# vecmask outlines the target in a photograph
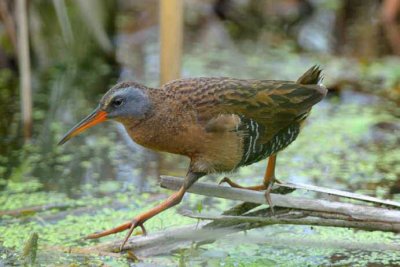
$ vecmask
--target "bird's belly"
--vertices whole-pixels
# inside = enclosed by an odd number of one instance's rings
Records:
[[[209,133],[207,137],[202,140],[202,142],[197,144],[197,152],[190,156],[192,160],[192,168],[196,171],[210,173],[226,172],[233,171],[237,166],[241,159],[242,151],[243,151],[241,138],[234,132],[226,132],[222,133]]]
[[[172,128],[170,124],[164,128],[160,127],[156,130],[152,127],[145,125],[141,127],[137,127],[127,130],[131,138],[137,143],[149,149],[187,156],[191,159],[191,165],[192,171],[209,173],[230,171],[236,168],[242,157],[242,139],[234,132],[207,132],[202,126],[191,124]]]
[[[167,138],[163,137],[164,141],[156,143],[160,144],[156,147],[150,147],[150,148],[167,152],[186,156],[191,159],[191,171],[196,172],[206,173],[225,172],[234,170],[240,161],[242,153],[242,144],[241,139],[235,132],[209,133],[202,128],[195,129],[191,129],[180,133],[173,137]]]

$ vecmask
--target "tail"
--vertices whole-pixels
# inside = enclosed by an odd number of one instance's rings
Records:
[[[328,91],[326,87],[322,84],[323,77],[322,75],[322,71],[319,66],[315,65],[314,65],[301,76],[296,82],[297,83],[303,85],[308,85],[308,87],[313,89],[315,93],[316,93],[314,97],[318,99],[317,101],[318,103],[321,99],[325,97]]]
[[[297,81],[298,84],[309,85],[315,84],[319,84],[321,83],[323,78],[321,74],[322,74],[322,71],[318,65],[314,65],[301,76]]]

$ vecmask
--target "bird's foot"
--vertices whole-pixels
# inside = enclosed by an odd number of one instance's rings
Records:
[[[274,206],[271,199],[271,193],[274,182],[274,180],[272,180],[268,185],[268,186],[265,192],[265,198],[270,208],[272,215],[276,214],[275,213],[274,210]]]
[[[265,185],[247,186],[249,187],[242,186],[234,182],[229,178],[228,177],[224,177],[219,183],[220,186],[222,183],[226,183],[230,186],[234,188],[238,188],[250,190],[257,191],[267,190],[267,186]]]
[[[224,177],[219,183],[219,184],[226,183],[230,185],[231,187],[244,189],[257,191],[261,191],[266,190],[265,193],[265,197],[268,204],[270,206],[271,212],[274,216],[274,206],[271,199],[271,192],[273,192],[280,189],[276,189],[272,190],[274,183],[280,184],[281,182],[278,180],[274,178],[270,180],[270,181],[267,185],[265,184],[254,186],[245,187],[238,184],[234,182],[230,179],[228,177]]]
[[[173,206],[178,204],[181,200],[186,190],[186,187],[182,186],[178,191],[173,194],[167,199],[161,203],[149,210],[138,215],[131,221],[126,222],[116,227],[99,233],[95,233],[88,236],[86,238],[90,239],[103,237],[108,235],[113,234],[127,230],[129,230],[122,243],[119,250],[122,250],[135,228],[139,227],[142,229],[142,233],[146,236],[146,230],[143,224],[146,221],[167,209]]]
[[[293,192],[295,189],[284,187],[278,187],[280,186],[278,185],[283,183],[274,177],[271,178],[267,184],[258,185],[254,186],[247,186],[249,187],[242,186],[234,182],[229,178],[228,177],[224,177],[219,183],[219,184],[226,183],[230,185],[231,187],[256,191],[264,191],[265,189],[265,197],[268,204],[270,206],[271,212],[274,216],[274,206],[271,199],[271,193],[282,194],[287,194]],[[279,186],[274,188],[273,188],[275,184]]]
[[[133,232],[137,227],[140,227],[143,235],[147,235],[147,232],[143,224],[144,223],[143,219],[139,216],[137,217],[136,217],[131,221],[126,222],[116,227],[104,231],[91,234],[85,237],[87,239],[95,239],[121,232],[129,229],[129,230],[122,243],[120,247],[120,251],[122,251],[126,243]]]
[[[225,177],[219,181],[218,185],[220,185],[224,183],[230,184],[228,185],[235,188],[244,188],[238,184],[234,182],[229,178],[227,177]]]

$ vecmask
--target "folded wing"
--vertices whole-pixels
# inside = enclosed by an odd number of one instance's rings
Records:
[[[232,123],[233,120],[226,119],[225,115],[236,115],[245,120],[250,120],[255,122],[264,129],[262,136],[260,136],[259,142],[267,142],[281,130],[288,126],[295,121],[304,120],[313,105],[317,103],[325,96],[327,91],[325,87],[319,84],[321,71],[318,67],[312,67],[295,82],[287,81],[261,80],[248,80],[219,77],[217,78],[200,78],[177,80],[165,85],[164,89],[170,92],[176,97],[180,98],[181,102],[191,106],[197,113],[198,120],[210,129],[221,129],[230,128],[217,124]]]

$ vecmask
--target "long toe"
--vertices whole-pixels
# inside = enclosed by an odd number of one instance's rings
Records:
[[[136,218],[132,220],[131,225],[131,226],[122,243],[120,247],[120,251],[122,251],[127,242],[132,234],[135,228],[139,227],[138,226],[142,229],[142,233],[145,235],[147,235],[147,232],[143,224],[140,220],[137,220]]]
[[[100,238],[106,236],[124,231],[130,228],[131,226],[131,221],[129,221],[114,228],[91,234],[85,237],[85,239],[95,239]]]
[[[218,185],[220,185],[224,183],[232,184],[231,183],[233,182],[227,177],[225,177],[219,181]]]
[[[271,199],[271,194],[272,186],[273,186],[271,182],[268,186],[267,190],[265,192],[265,197],[267,202],[270,207],[272,215],[276,214],[275,213],[274,210],[274,206]]]

